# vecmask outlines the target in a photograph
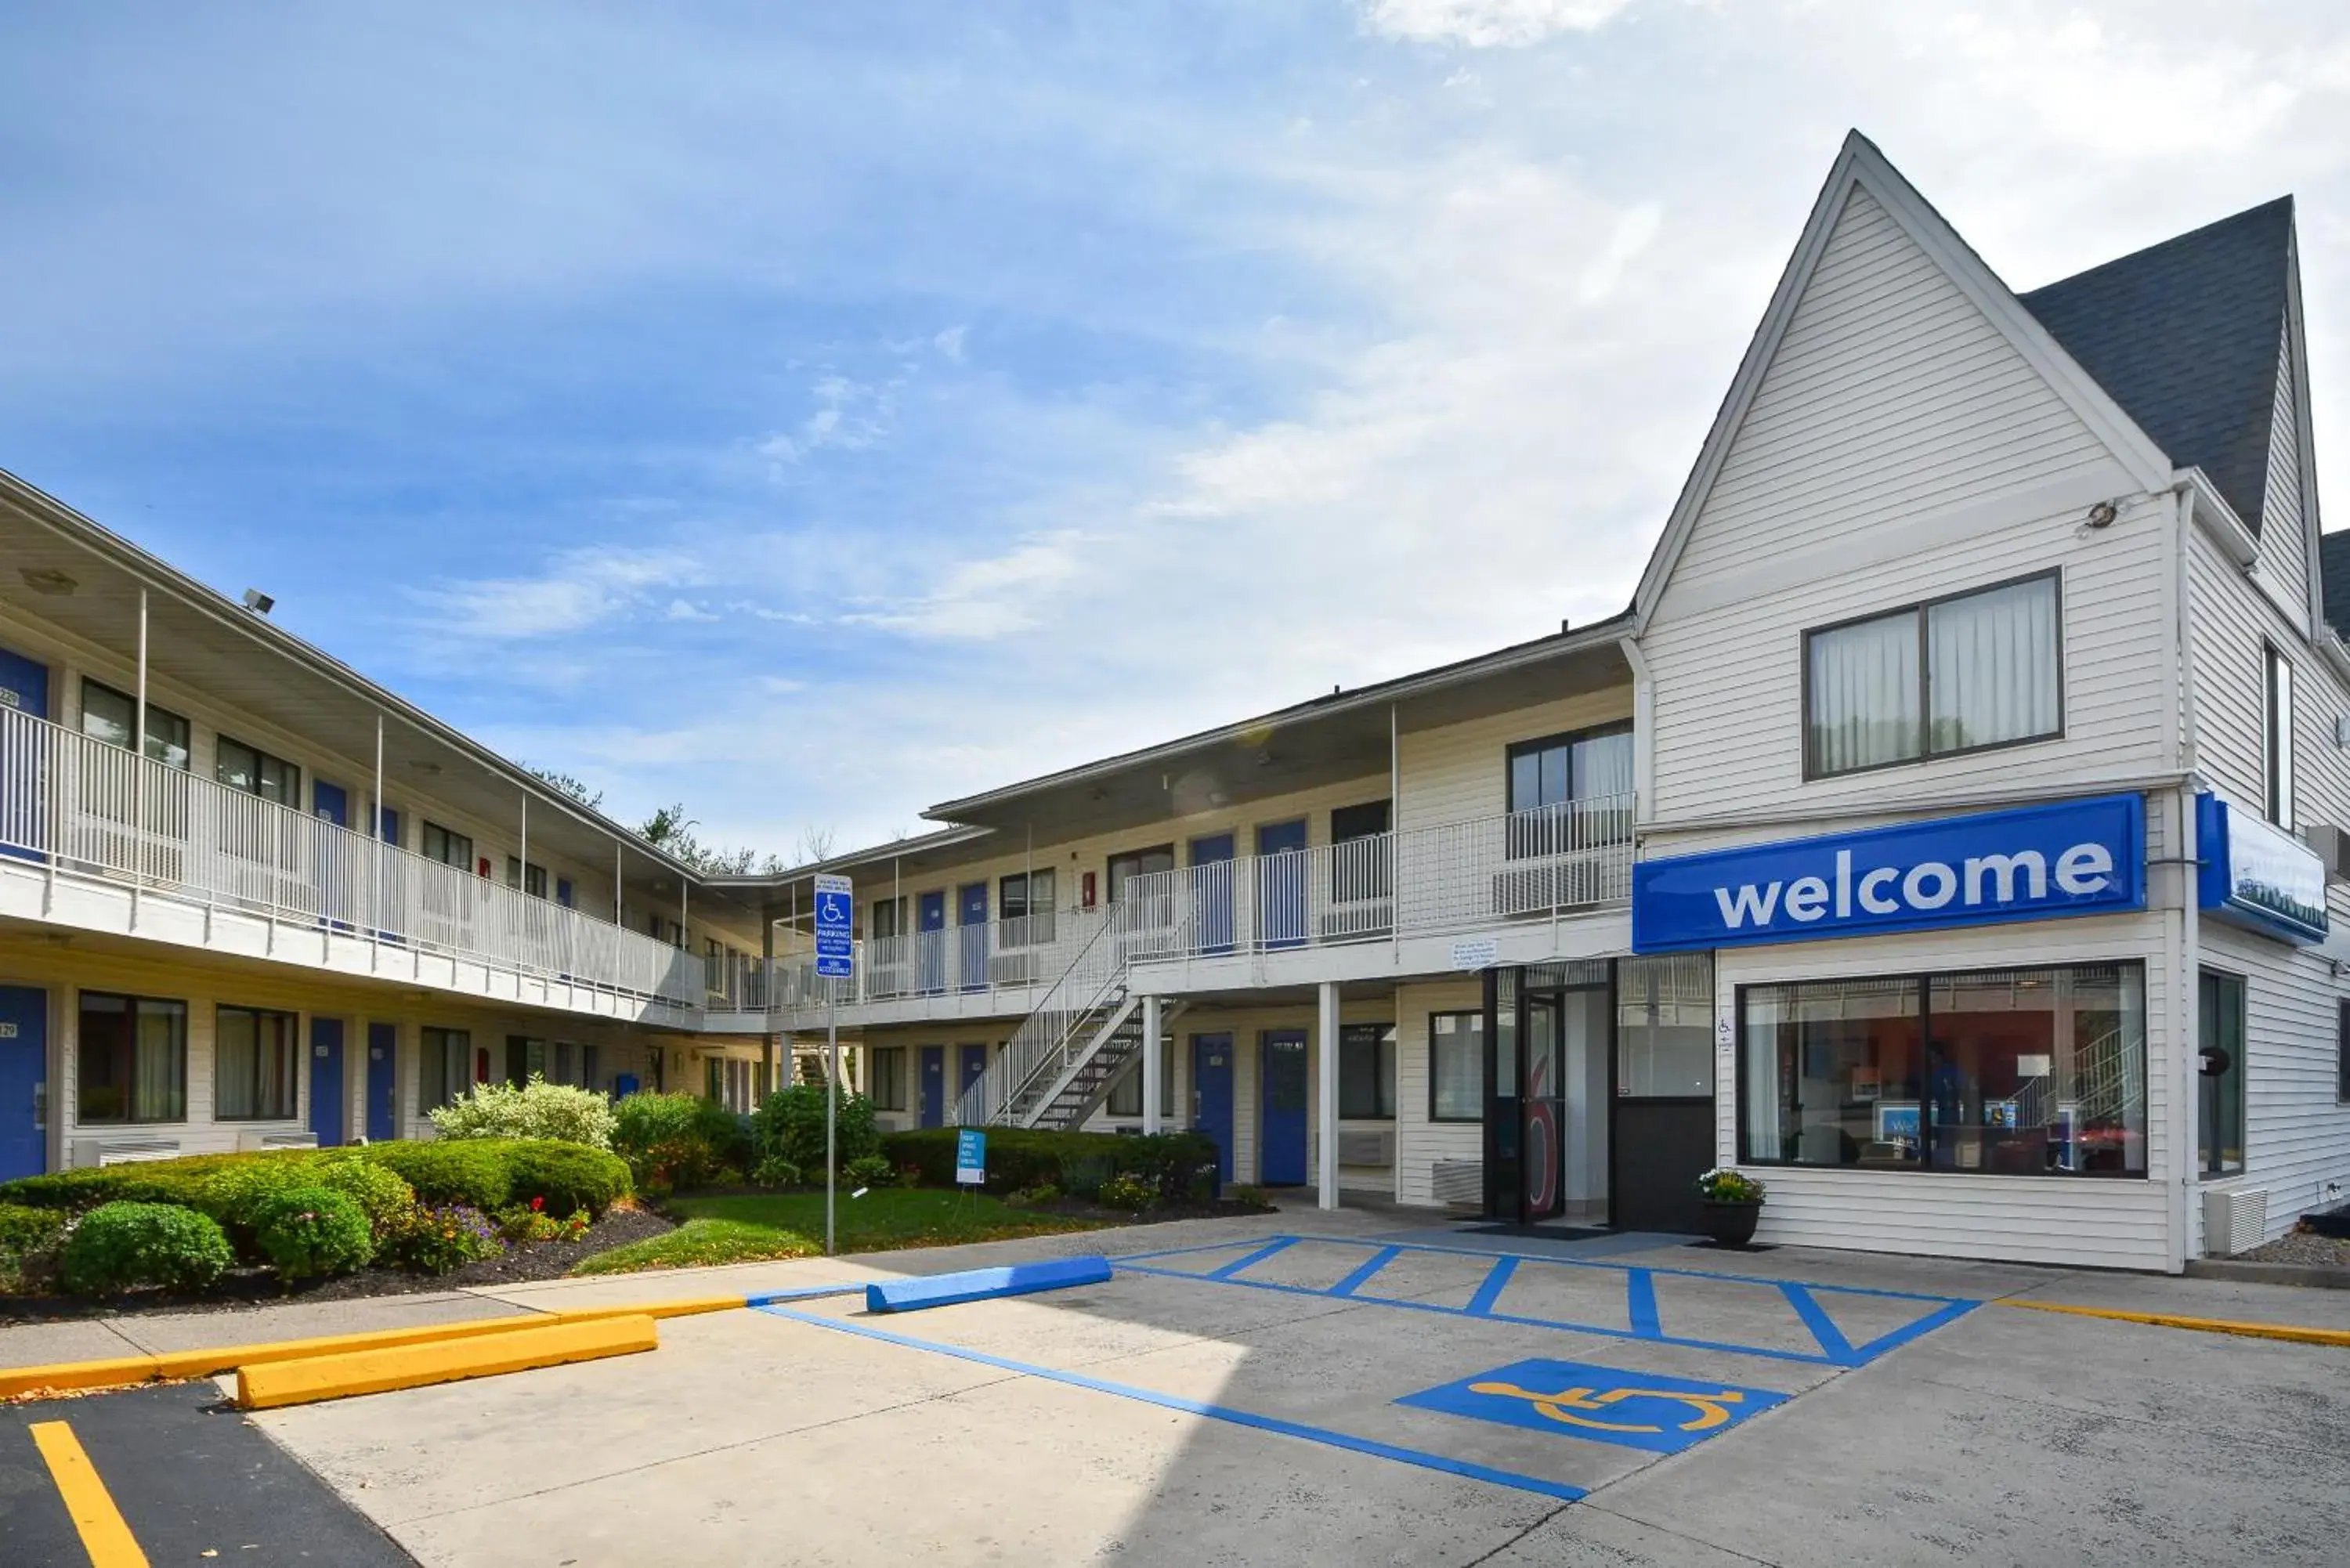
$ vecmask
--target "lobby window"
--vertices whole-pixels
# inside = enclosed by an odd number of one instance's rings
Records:
[[[1751,986],[1741,990],[1740,1128],[1742,1160],[1758,1163],[2024,1175],[2143,1176],[2146,1172],[2146,1023],[2141,966],[2126,963]]]
[[[215,1118],[222,1120],[290,1119],[297,1116],[299,1057],[297,1019],[294,1013],[223,1005],[216,1010],[214,1059]]]
[[[1513,857],[1556,854],[1617,833],[1629,817],[1629,797],[1634,788],[1633,732],[1629,724],[1616,724],[1513,744],[1507,750],[1508,855]]]
[[[1393,1119],[1396,1114],[1396,1029],[1390,1024],[1345,1024],[1340,1030],[1339,1113],[1342,1119]]]
[[[85,992],[80,996],[77,1055],[77,1123],[83,1125],[184,1121],[188,1012],[184,1002]]]
[[[217,744],[216,778],[229,787],[281,805],[298,807],[300,796],[298,766],[224,735]]]
[[[1003,877],[999,886],[999,913],[1003,924],[1003,946],[1018,947],[1045,943],[1054,940],[1055,919],[1055,870],[1048,867]],[[877,915],[886,907],[877,904]]]
[[[875,1048],[871,1053],[871,1098],[876,1109],[898,1111],[906,1108],[906,1046],[887,1046]]]
[[[2199,1131],[2199,1171],[2207,1176],[2232,1174],[2244,1169],[2246,991],[2242,977],[2207,970],[2199,976],[2198,1127]]]
[[[419,1116],[452,1101],[470,1088],[474,1079],[474,1057],[470,1034],[468,1031],[427,1026],[421,1031],[417,1109]]]
[[[1485,1060],[1484,1015],[1482,1011],[1433,1012],[1430,1018],[1430,1120],[1439,1122],[1482,1122],[1483,1114]]]
[[[2263,778],[2264,813],[2271,822],[2290,831],[2293,827],[2295,812],[2293,668],[2287,658],[2272,646],[2264,646],[2265,670],[2263,711]]]
[[[121,749],[131,749],[137,737],[137,707],[135,698],[86,678],[82,683],[82,733]],[[188,719],[149,703],[146,717],[146,755],[151,759],[184,771],[190,766],[191,727]]]
[[[470,836],[446,828],[428,820],[421,824],[420,851],[424,857],[469,872],[473,869],[473,844]]]
[[[2054,572],[1809,632],[1804,637],[1806,776],[1822,777],[2054,736],[2062,730],[2062,643],[2058,576]]]
[[[1617,963],[1617,1090],[1621,1097],[1711,1097],[1714,1092],[1713,1043],[1714,977],[1711,955],[1700,953],[1629,957]]]

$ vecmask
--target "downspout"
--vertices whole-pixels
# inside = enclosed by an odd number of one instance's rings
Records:
[[[1634,700],[1635,826],[1645,826],[1653,817],[1654,738],[1655,734],[1653,682],[1645,657],[1635,638],[1628,636],[1619,639],[1617,645],[1633,674]]]
[[[2196,1048],[2199,1040],[2199,946],[2200,847],[2196,817],[2196,702],[2192,635],[2193,494],[2189,487],[2177,490],[2175,578],[2177,601],[2174,654],[2178,674],[2178,732],[2175,762],[2189,780],[2174,791],[2179,820],[2178,857],[2180,887],[2179,959],[2171,1012],[2177,1021],[2170,1057],[2170,1188],[2167,1268],[2179,1273],[2189,1254],[2196,1179],[2197,1117]]]

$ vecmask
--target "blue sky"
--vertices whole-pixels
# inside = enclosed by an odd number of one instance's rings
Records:
[[[266,587],[281,621],[516,757],[583,775],[629,820],[681,798],[710,837],[791,855],[810,829],[847,846],[915,829],[929,803],[1593,618],[1621,607],[1845,130],[1866,130],[2015,286],[2025,288],[2291,190],[2300,212],[2322,460],[2339,448],[2350,382],[2350,17],[2327,0],[2265,5],[2216,30],[2206,5],[1891,6],[1857,0],[1299,0],[1293,4],[920,5],[22,6],[1,23],[0,462],[225,590]]]

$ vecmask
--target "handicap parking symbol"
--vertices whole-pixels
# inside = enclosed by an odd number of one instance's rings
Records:
[[[1788,1399],[1783,1393],[1712,1382],[1700,1382],[1621,1368],[1533,1358],[1403,1397],[1396,1404],[1538,1431],[1581,1438],[1667,1454],[1678,1452]]]

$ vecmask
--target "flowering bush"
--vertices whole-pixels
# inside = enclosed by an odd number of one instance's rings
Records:
[[[1698,1178],[1696,1185],[1700,1197],[1709,1201],[1729,1203],[1761,1203],[1764,1199],[1765,1184],[1733,1168],[1715,1167]]]
[[[380,1247],[379,1256],[400,1266],[435,1274],[446,1273],[465,1263],[499,1255],[505,1247],[493,1221],[477,1209],[461,1203],[417,1207],[392,1228]]]
[[[520,1243],[580,1240],[586,1235],[593,1217],[585,1208],[573,1210],[563,1219],[547,1212],[544,1196],[533,1198],[528,1204],[515,1204],[500,1210],[494,1217],[497,1228],[507,1242]]]
[[[1138,1212],[1150,1206],[1159,1196],[1156,1185],[1138,1173],[1118,1171],[1104,1179],[1097,1190],[1097,1199],[1104,1207]]]
[[[609,1150],[617,1124],[614,1110],[603,1095],[584,1088],[549,1084],[535,1073],[524,1086],[503,1083],[478,1085],[449,1105],[427,1113],[442,1137],[455,1139],[493,1137],[553,1139]]]
[[[258,1246],[285,1281],[344,1272],[362,1267],[371,1259],[374,1251],[369,1219],[357,1202],[344,1192],[320,1186],[291,1188],[262,1199],[254,1210],[251,1220]]]

